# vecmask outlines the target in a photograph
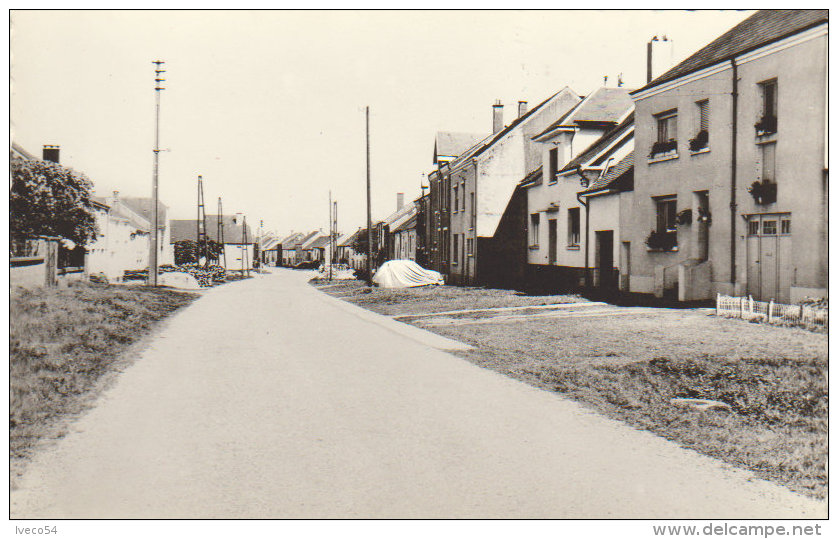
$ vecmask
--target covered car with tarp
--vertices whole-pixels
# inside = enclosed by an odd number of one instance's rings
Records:
[[[385,288],[401,288],[434,285],[443,285],[444,281],[443,277],[439,272],[425,269],[412,260],[391,260],[383,264],[376,272],[373,277],[373,282],[380,287]]]

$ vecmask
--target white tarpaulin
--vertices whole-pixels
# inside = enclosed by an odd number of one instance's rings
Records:
[[[409,260],[393,260],[384,263],[376,272],[373,278],[374,283],[383,288],[398,288],[413,287],[431,285],[444,285],[444,280],[442,276],[439,272],[428,270],[423,268],[413,261]]]

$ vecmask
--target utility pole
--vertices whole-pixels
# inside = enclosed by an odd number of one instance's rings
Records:
[[[158,201],[159,197],[158,190],[159,160],[159,128],[160,106],[160,92],[165,89],[160,84],[166,80],[159,77],[166,71],[160,68],[166,63],[160,60],[151,62],[155,65],[155,135],[153,170],[152,195],[152,225],[149,255],[148,285],[157,287],[158,281],[158,223],[159,219],[158,210]]]
[[[333,230],[334,238],[332,255],[332,259],[333,263],[337,256],[337,252],[338,226],[337,209],[338,211],[338,202],[335,200],[333,203]]]
[[[223,257],[223,266],[225,270],[227,270],[226,251],[224,240],[223,229],[223,221],[222,200],[220,196],[218,199],[217,232],[216,240],[219,242],[220,247]],[[219,262],[221,261],[219,258]]]
[[[371,205],[370,163],[370,144],[369,121],[369,106],[365,108],[366,116],[366,175],[367,197],[367,225],[368,241],[367,264],[368,273],[367,280],[368,287],[372,287],[372,238]]]
[[[333,241],[334,237],[333,230],[333,208],[332,203],[331,190],[329,190],[329,261],[328,259],[329,272],[328,273],[330,282],[332,279],[332,269]]]

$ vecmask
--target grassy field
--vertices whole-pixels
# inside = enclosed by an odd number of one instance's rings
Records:
[[[198,298],[199,294],[135,286],[102,285],[74,282],[66,288],[25,290],[21,288],[12,289],[10,300],[10,453],[13,475],[21,469],[25,460],[41,440],[61,434],[55,432],[60,419],[84,409],[86,399],[105,375],[118,367],[121,353],[152,331],[159,322],[177,310]]]
[[[687,447],[755,472],[759,476],[808,495],[823,498],[827,489],[828,344],[826,335],[795,328],[778,327],[718,318],[705,311],[672,309],[618,308],[619,312],[600,316],[539,319],[535,317],[495,323],[483,313],[468,317],[445,317],[443,324],[435,324],[433,317],[412,319],[413,324],[473,345],[475,349],[458,354],[474,363],[581,402],[603,414],[667,438]],[[456,292],[430,287],[421,289],[347,294],[344,298],[384,314],[401,313],[415,303],[440,306],[439,311],[448,310],[450,294],[465,308],[490,307],[492,295],[504,299],[503,291],[460,289]],[[719,400],[731,406],[731,412],[684,409],[672,405],[670,399],[680,397]],[[551,298],[523,297],[535,304],[556,302]],[[322,290],[340,297],[339,286]],[[392,305],[394,298],[406,298],[404,305]]]
[[[464,309],[475,309],[501,307],[518,307],[589,301],[580,296],[570,295],[532,296],[510,290],[456,287],[448,286],[422,287],[406,289],[384,289],[376,287],[368,288],[363,281],[353,280],[328,282],[315,280],[311,283],[318,287],[324,287],[323,291],[379,313],[390,316],[430,313]]]

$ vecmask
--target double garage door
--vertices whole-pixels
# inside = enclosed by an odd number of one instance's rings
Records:
[[[793,260],[791,230],[792,222],[790,213],[776,213],[774,214],[756,214],[748,216],[748,226],[746,242],[747,254],[747,288],[748,294],[762,301],[774,300],[775,302],[788,303],[793,273]]]

